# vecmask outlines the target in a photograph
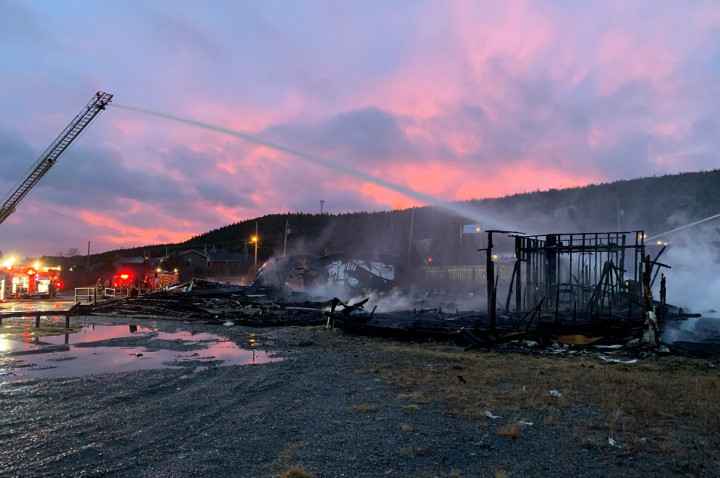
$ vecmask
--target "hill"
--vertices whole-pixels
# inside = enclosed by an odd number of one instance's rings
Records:
[[[644,231],[649,237],[720,213],[720,169],[622,181],[561,190],[555,189],[488,199],[466,201],[462,204],[478,211],[478,215],[487,217],[487,222],[479,226],[484,230],[501,228],[509,224],[515,230],[530,234],[543,234],[555,232]],[[213,247],[221,250],[242,251],[245,239],[254,235],[256,222],[261,240],[262,257],[283,251],[286,223],[290,230],[287,240],[287,251],[315,254],[368,252],[393,254],[399,257],[407,257],[409,248],[418,256],[423,243],[428,244],[426,252],[438,263],[456,261],[463,251],[461,234],[462,226],[475,222],[436,205],[412,209],[369,213],[363,212],[334,215],[304,214],[274,214],[226,226],[195,237],[183,244],[185,248]]]
[[[463,225],[478,224],[477,217],[486,218],[478,225],[484,230],[510,228],[528,234],[543,234],[557,232],[642,231],[652,236],[720,213],[720,170],[643,178],[567,189],[555,189],[454,203],[478,212],[472,220],[437,205],[403,210],[376,212],[358,212],[335,215],[295,213],[269,215],[224,226],[197,236],[178,244],[162,244],[108,252],[90,257],[90,264],[109,265],[118,258],[141,255],[159,257],[190,249],[242,253],[255,246],[248,243],[257,229],[260,239],[258,252],[260,261],[282,252],[319,255],[339,253],[354,254],[362,253],[395,257],[397,263],[420,264],[432,259],[435,264],[478,263],[483,260],[476,250],[482,246],[483,235],[461,235]]]

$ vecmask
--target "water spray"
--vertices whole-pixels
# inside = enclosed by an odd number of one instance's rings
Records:
[[[720,217],[720,213],[715,215],[711,216],[677,228],[645,239],[647,242],[651,241],[682,230],[701,224]]]
[[[140,108],[112,103],[108,106],[141,113],[231,135],[259,145],[292,155],[327,168],[336,170],[373,183],[380,186],[418,200],[429,205],[433,205],[455,213],[462,217],[484,224],[492,224],[493,228],[513,229],[510,225],[504,224],[495,218],[482,214],[475,209],[461,204],[444,202],[430,195],[416,191],[410,188],[341,164],[296,150],[286,146],[266,140],[250,134],[229,129],[224,127],[159,112],[152,111]]]

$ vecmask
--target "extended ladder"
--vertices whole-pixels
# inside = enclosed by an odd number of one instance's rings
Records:
[[[0,208],[0,225],[4,222],[7,217],[14,212],[19,203],[49,170],[61,155],[98,114],[111,100],[113,95],[98,91],[93,98],[45,151],[27,172],[24,178],[17,183],[3,199]]]

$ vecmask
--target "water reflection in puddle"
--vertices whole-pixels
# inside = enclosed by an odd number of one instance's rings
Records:
[[[132,325],[114,326],[89,325],[75,333],[11,340],[0,336],[0,353],[11,356],[12,360],[4,359],[0,367],[0,383],[30,378],[64,378],[103,373],[174,367],[187,367],[198,369],[215,366],[258,364],[281,360],[266,351],[239,348],[235,343],[218,335],[207,333],[195,333],[187,331],[162,332],[152,328]]]

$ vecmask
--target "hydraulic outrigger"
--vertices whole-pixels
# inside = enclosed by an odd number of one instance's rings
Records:
[[[0,207],[0,225],[4,222],[9,215],[13,213],[20,202],[50,169],[60,156],[111,100],[113,95],[98,91],[93,98],[63,131],[30,168],[23,179],[18,182],[2,200]]]

